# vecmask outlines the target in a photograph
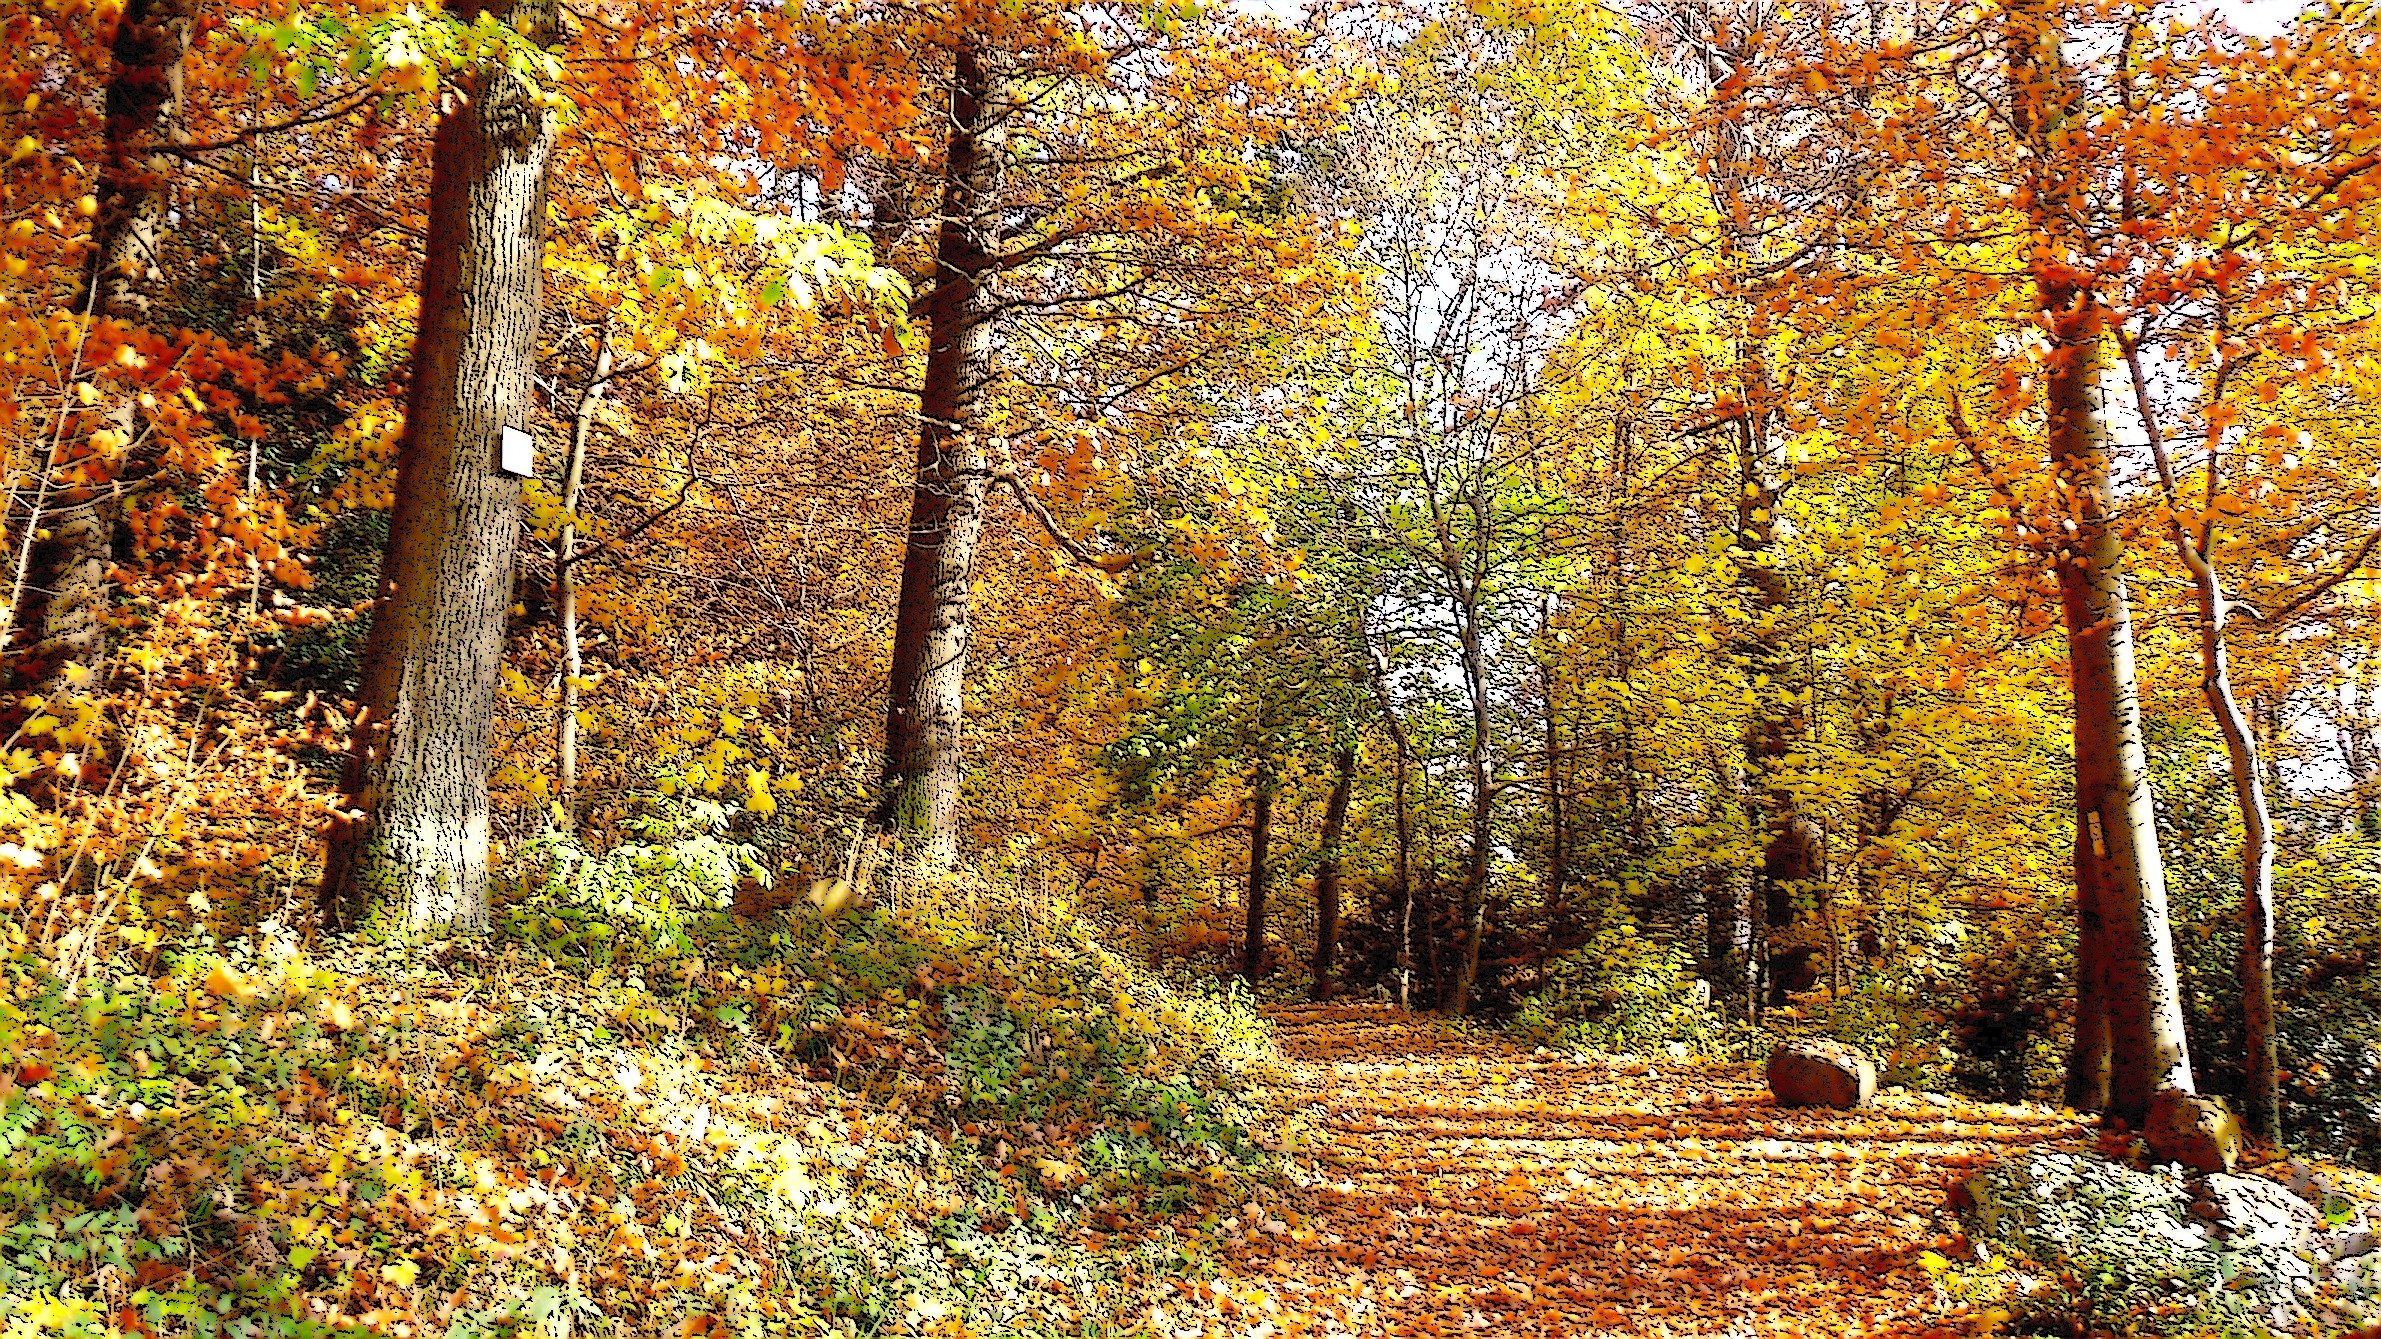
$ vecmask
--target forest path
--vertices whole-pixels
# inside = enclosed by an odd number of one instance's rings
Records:
[[[1372,1006],[1287,1007],[1272,1014],[1290,1071],[1260,1096],[1315,1145],[1289,1150],[1310,1179],[1301,1196],[1263,1216],[1242,1212],[1219,1295],[1189,1309],[1235,1320],[1222,1333],[1397,1335],[1920,1335],[1943,1323],[1918,1256],[1945,1245],[1940,1210],[1949,1178],[2024,1144],[2078,1136],[2078,1122],[2050,1111],[1894,1092],[1861,1112],[1779,1109],[1745,1067],[1591,1060],[1528,1052],[1493,1036]]]

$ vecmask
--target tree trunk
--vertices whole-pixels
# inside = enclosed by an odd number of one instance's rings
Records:
[[[2180,513],[2179,487],[2137,347],[2129,341],[2123,346],[2137,405],[2166,499],[2172,540],[2193,584],[2197,608],[2202,692],[2226,746],[2228,767],[2243,828],[2241,860],[2243,935],[2237,974],[2242,995],[2245,1121],[2250,1132],[2267,1143],[2280,1138],[2278,1059],[2273,980],[2273,874],[2275,844],[2258,738],[2232,689],[2225,635],[2229,611],[2220,576],[2213,566],[2215,514],[2211,509],[2193,532]],[[2208,489],[2215,491],[2222,428],[2211,426],[2208,447]],[[2220,369],[2212,397],[2221,397],[2225,374]]]
[[[1458,1017],[1469,1013],[1473,1001],[1485,930],[1487,889],[1492,837],[1493,794],[1488,768],[1489,703],[1476,588],[1469,588],[1460,621],[1464,678],[1471,712],[1471,727],[1467,765],[1472,792],[1470,834],[1459,931],[1462,939],[1451,1008]]]
[[[2060,33],[2044,0],[2028,0],[2005,11],[2011,126],[2027,151],[2023,198],[2031,214],[2034,302],[2049,341],[2043,369],[2047,456],[2058,478],[2065,541],[2054,558],[2067,637],[2074,710],[2079,1022],[2066,1085],[2070,1100],[2136,1126],[2157,1089],[2193,1089],[2138,700],[2128,592],[2121,572],[2124,540],[2111,521],[2108,443],[2100,387],[2109,318],[2088,286],[2076,283],[2088,204],[2071,151],[2051,130],[2077,112],[2081,96],[2060,55]],[[2097,1099],[2104,1056],[2106,1102]]]
[[[1448,997],[1437,929],[1437,893],[1439,886],[1438,871],[1433,866],[1414,887],[1412,915],[1420,935],[1421,957],[1420,965],[1433,1007],[1443,1007]]]
[[[2079,1042],[2070,1071],[2069,1093],[2090,1102],[2099,1043],[2092,1015],[2105,1016],[2108,1114],[2137,1124],[2156,1090],[2192,1087],[2137,690],[2128,593],[2121,571],[2122,539],[2108,521],[2108,457],[2098,381],[2102,335],[2098,313],[2083,294],[2046,288],[2042,307],[2060,319],[2045,373],[2050,456],[2071,509],[2070,547],[2057,563],[2073,690],[2077,820],[2075,851],[2079,924]],[[2095,1004],[2087,999],[2096,983],[2102,998]]]
[[[1762,982],[1770,1006],[1786,1006],[1790,990],[1809,987],[1810,946],[1797,943],[1776,944],[1780,931],[1792,933],[1801,926],[1820,881],[1818,836],[1784,777],[1790,753],[1808,730],[1804,706],[1807,678],[1787,639],[1791,594],[1776,547],[1776,510],[1782,501],[1783,477],[1765,406],[1770,394],[1766,369],[1757,354],[1749,360],[1739,437],[1738,546],[1746,556],[1738,563],[1737,584],[1749,625],[1739,642],[1749,675],[1770,685],[1757,717],[1747,724],[1746,756],[1757,793],[1763,837],[1758,910],[1759,948],[1768,965]]]
[[[975,431],[982,395],[992,374],[995,347],[991,290],[998,236],[1001,159],[996,83],[979,52],[965,45],[956,53],[935,282],[925,301],[929,340],[920,409],[921,421],[889,684],[882,793],[875,824],[916,860],[946,865],[957,857],[972,567],[982,532],[990,472]]]
[[[104,96],[103,151],[95,194],[98,206],[76,311],[128,326],[145,325],[165,282],[156,253],[165,232],[176,159],[156,149],[184,140],[183,81],[193,24],[187,0],[129,0],[121,15],[110,51],[112,75]],[[45,501],[26,519],[27,535],[47,529],[48,537],[27,549],[24,582],[37,607],[11,616],[35,631],[29,654],[43,666],[38,690],[49,696],[96,671],[104,655],[120,498],[111,491],[78,486]],[[139,434],[135,402],[126,394],[110,413],[110,426],[131,444]],[[48,461],[53,475],[63,462]]]
[[[1763,847],[1755,900],[1748,910],[1753,932],[1747,986],[1782,1007],[1791,989],[1812,985],[1810,945],[1793,942],[1793,934],[1821,879],[1820,844],[1795,792],[1782,782],[1787,755],[1806,731],[1804,699],[1807,677],[1787,641],[1792,593],[1776,543],[1776,514],[1787,481],[1780,445],[1770,430],[1771,376],[1749,306],[1741,314],[1736,508],[1737,590],[1746,624],[1735,642],[1750,681],[1769,683],[1758,717],[1748,722],[1744,743]],[[1709,182],[1721,219],[1726,256],[1745,283],[1763,258],[1762,215],[1774,215],[1774,205],[1747,189],[1755,153],[1743,114],[1744,77],[1761,56],[1758,41],[1748,30],[1731,30],[1707,12],[1711,39],[1698,48],[1719,115],[1712,135]],[[1787,931],[1788,943],[1773,947],[1772,937]]]
[[[1394,799],[1396,835],[1396,880],[1394,915],[1397,923],[1398,943],[1395,962],[1397,1003],[1400,1010],[1411,1010],[1415,897],[1412,863],[1413,839],[1409,786],[1413,747],[1388,691],[1389,665],[1385,650],[1367,641],[1371,682],[1383,721],[1391,736],[1395,754]]]
[[[497,62],[472,71],[434,136],[421,311],[391,525],[365,657],[366,673],[320,891],[322,907],[335,923],[385,913],[409,931],[445,926],[472,932],[487,925],[489,737],[513,588],[521,483],[495,468],[504,427],[528,428],[542,293],[542,218],[546,169],[556,124],[529,84]],[[557,36],[558,12],[551,0],[517,0],[489,8],[543,45]]]
[[[26,525],[49,532],[30,548],[30,594],[38,601],[38,638],[28,649],[28,657],[41,665],[37,691],[49,698],[70,690],[75,681],[90,682],[106,652],[106,615],[111,604],[114,536],[120,505],[114,493],[85,489],[73,490],[83,495],[30,513]],[[117,415],[119,431],[129,425],[130,413]]]
[[[576,513],[583,496],[585,459],[598,409],[613,367],[613,354],[608,329],[599,338],[589,382],[583,390],[574,417],[569,456],[565,464],[561,502],[565,517],[558,537],[556,595],[558,632],[562,662],[560,701],[556,730],[557,799],[565,831],[576,831],[578,823],[578,721],[582,668],[578,602],[578,565]]]
[[[2243,1014],[2245,1119],[2249,1132],[2268,1142],[2280,1141],[2278,1046],[2276,1029],[2273,972],[2274,909],[2273,894],[2274,839],[2258,751],[2230,684],[2227,654],[2223,644],[2224,597],[2213,569],[2202,559],[2195,571],[2201,617],[2202,688],[2225,740],[2235,794],[2244,827],[2241,855],[2243,898],[2241,909],[2243,936],[2238,967]]]
[[[183,69],[193,29],[187,0],[127,0],[111,48],[112,76],[105,97],[103,130],[104,152],[96,195],[97,205],[81,303],[103,318],[136,322],[148,316],[163,282],[156,251],[168,224],[169,190],[178,160],[156,149],[182,140]]]
[[[2381,840],[2381,757],[2377,757],[2373,739],[2375,692],[2372,655],[2359,656],[2344,688],[2340,730],[2341,748],[2351,781],[2357,831],[2368,841]]]
[[[1545,896],[1549,946],[1560,945],[1567,914],[1566,887],[1569,879],[1566,822],[1561,765],[1561,752],[1557,698],[1558,674],[1552,660],[1544,667],[1547,812],[1547,884]]]
[[[1351,743],[1341,746],[1336,758],[1334,784],[1327,801],[1320,839],[1319,861],[1316,879],[1317,928],[1311,995],[1317,1001],[1327,1000],[1333,991],[1332,976],[1341,922],[1341,851],[1345,821],[1351,797],[1357,761],[1356,747]]]
[[[1267,902],[1270,883],[1269,849],[1273,808],[1279,782],[1270,758],[1260,759],[1254,781],[1249,863],[1247,872],[1246,921],[1242,970],[1244,978],[1253,988],[1262,976]]]

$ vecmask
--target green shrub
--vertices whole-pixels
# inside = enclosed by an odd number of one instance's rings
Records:
[[[576,835],[551,831],[524,847],[514,860],[522,868],[544,867],[535,894],[515,909],[533,918],[566,908],[581,914],[559,927],[560,940],[537,933],[534,918],[529,925],[530,936],[556,952],[593,951],[622,930],[634,931],[647,946],[664,953],[681,953],[693,947],[687,931],[693,917],[731,907],[739,884],[747,878],[766,887],[771,877],[758,847],[729,838],[730,808],[699,797],[679,796],[648,800],[648,810],[623,822],[632,839],[599,853],[589,850]]]
[[[1525,1000],[1512,1026],[1522,1036],[1540,1043],[1603,1052],[1646,1054],[1664,1052],[1733,1058],[1747,1052],[1749,1029],[1728,1022],[1710,1005],[1707,988],[1694,977],[1695,965],[1685,946],[1649,937],[1617,903],[1607,908],[1595,938],[1552,965],[1546,986]]]

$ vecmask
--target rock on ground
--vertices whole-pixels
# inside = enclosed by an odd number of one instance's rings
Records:
[[[2241,1126],[2229,1107],[2220,1100],[2167,1089],[2154,1095],[2142,1131],[2154,1161],[2178,1163],[2200,1173],[2229,1173],[2235,1168],[2241,1147]]]
[[[1813,1039],[1795,1039],[1781,1042],[1773,1051],[1766,1068],[1766,1079],[1777,1103],[1782,1106],[1817,1106],[1852,1108],[1867,1105],[1875,1095],[1877,1083],[1874,1064],[1857,1049],[1832,1041]]]
[[[2188,1179],[2164,1164],[2145,1171],[2089,1154],[2038,1149],[2008,1158],[1960,1184],[1951,1196],[1982,1256],[2003,1255],[2034,1281],[2026,1300],[2090,1322],[2116,1325],[2137,1308],[2184,1301],[2232,1320],[2288,1333],[2312,1330],[2319,1315],[2328,1323],[2366,1320],[2381,1279],[2381,1254],[2364,1222],[2333,1219],[2276,1179],[2221,1173]]]

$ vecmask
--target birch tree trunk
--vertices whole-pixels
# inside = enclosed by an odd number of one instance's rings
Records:
[[[613,355],[608,329],[599,339],[592,371],[574,414],[569,456],[565,464],[561,501],[565,516],[558,538],[556,592],[557,624],[562,662],[559,709],[556,724],[557,798],[566,830],[576,831],[578,823],[578,716],[583,665],[579,624],[578,533],[575,515],[583,496],[585,460],[597,412],[613,367]]]
[[[913,860],[946,865],[958,856],[965,687],[970,636],[970,581],[984,523],[990,473],[977,433],[981,396],[993,372],[995,310],[990,291],[998,236],[1001,153],[995,80],[982,53],[963,45],[955,57],[936,274],[925,304],[929,337],[913,490],[891,664],[882,785],[876,824]]]
[[[556,134],[555,119],[527,82],[492,62],[465,76],[434,137],[421,310],[391,524],[365,657],[365,676],[319,897],[334,924],[386,916],[406,930],[484,930],[488,922],[489,738],[514,578],[521,482],[496,469],[503,429],[530,427],[532,378],[542,303],[542,229],[546,168]],[[502,0],[487,7],[543,46],[558,36],[558,10],[551,0]]]

